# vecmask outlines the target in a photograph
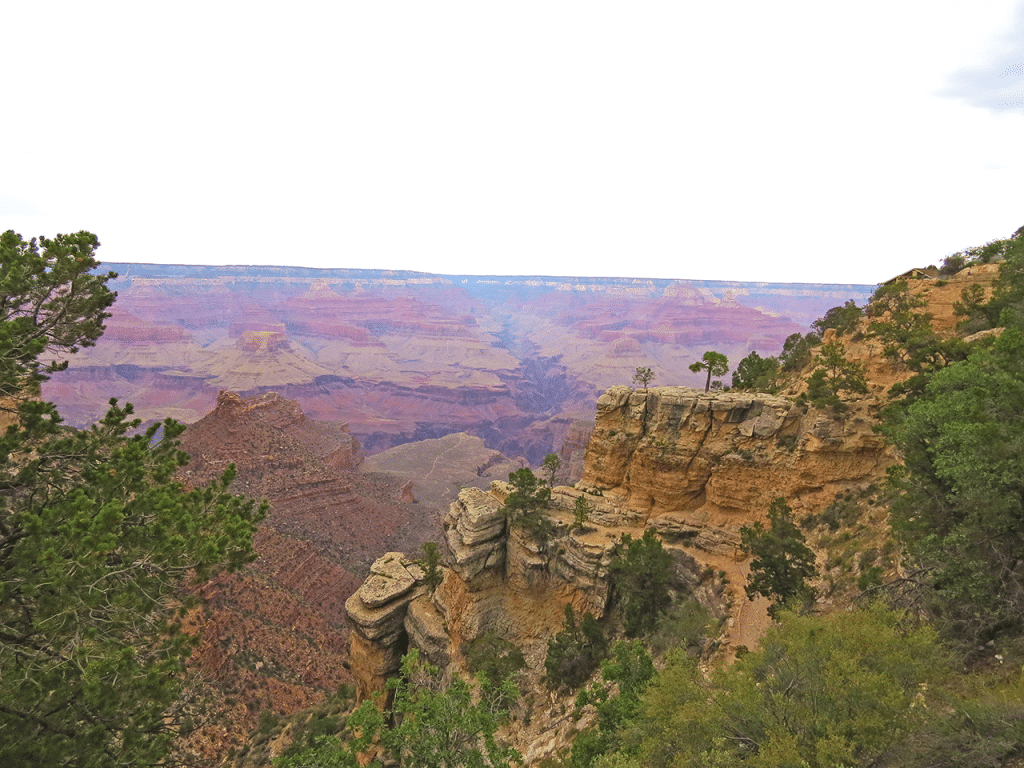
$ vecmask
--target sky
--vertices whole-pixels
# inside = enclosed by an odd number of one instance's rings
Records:
[[[0,230],[13,229],[26,238],[87,229],[99,235],[102,261],[400,269],[449,274],[564,275],[819,283],[877,283],[912,267],[938,263],[951,252],[1011,235],[1024,221],[1024,0],[925,0],[672,2],[375,0],[286,3],[182,0],[172,3],[35,0],[5,4],[0,61],[4,116],[0,123]]]

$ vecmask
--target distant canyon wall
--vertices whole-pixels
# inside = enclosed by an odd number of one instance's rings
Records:
[[[797,285],[599,278],[530,278],[433,275],[405,272],[254,267],[206,267],[104,264],[121,275],[112,285],[120,294],[101,341],[71,357],[70,369],[55,376],[44,391],[73,425],[95,421],[110,396],[131,401],[144,421],[170,416],[191,424],[213,409],[220,389],[250,395],[273,390],[299,402],[306,413],[320,420],[345,420],[369,454],[410,441],[463,431],[480,437],[508,456],[522,455],[534,463],[561,447],[575,420],[592,418],[594,399],[610,385],[628,383],[637,365],[653,367],[657,384],[697,384],[687,366],[710,348],[725,353],[734,364],[751,350],[774,355],[789,334],[804,330],[827,309],[850,299],[864,301],[872,287],[851,285]]]

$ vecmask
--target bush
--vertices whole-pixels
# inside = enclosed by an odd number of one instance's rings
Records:
[[[608,644],[603,631],[592,613],[588,611],[584,614],[582,624],[577,623],[572,606],[568,603],[565,607],[565,618],[562,630],[549,641],[547,654],[545,660],[545,683],[550,690],[566,689],[575,690],[591,676],[602,660],[607,656]]]
[[[819,336],[824,336],[825,330],[834,329],[837,336],[842,336],[853,331],[864,313],[862,309],[852,300],[848,300],[844,305],[830,308],[823,317],[813,322],[811,326]]]
[[[813,601],[814,593],[806,581],[815,575],[815,555],[806,545],[805,538],[792,519],[792,510],[782,497],[772,502],[768,515],[771,527],[766,530],[759,521],[750,527],[744,527],[740,529],[743,552],[753,556],[746,592],[750,600],[761,594],[775,601],[768,611],[774,617],[783,606],[800,601],[807,603]]]
[[[649,639],[652,652],[656,655],[660,655],[672,649],[677,648],[700,655],[704,650],[710,633],[715,625],[706,608],[695,600],[689,599],[671,607],[659,621]]]
[[[635,637],[651,632],[660,616],[671,604],[670,586],[673,578],[671,557],[665,550],[652,529],[647,529],[641,539],[635,540],[627,534],[622,536],[609,568],[615,592],[623,607],[625,632],[628,637]]]
[[[471,672],[486,679],[492,686],[497,687],[506,679],[510,679],[526,666],[524,655],[516,645],[492,632],[483,635],[468,643],[463,643],[461,648]]]
[[[552,522],[543,512],[551,497],[551,489],[535,476],[529,468],[523,468],[509,474],[509,481],[513,489],[505,501],[502,511],[509,523],[521,527],[538,541],[546,545],[554,530]]]

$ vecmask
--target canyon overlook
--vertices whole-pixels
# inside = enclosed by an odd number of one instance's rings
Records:
[[[466,431],[506,455],[538,463],[548,452],[560,450],[576,422],[592,420],[593,403],[608,386],[629,382],[637,365],[653,367],[657,383],[698,384],[687,365],[712,348],[737,361],[752,350],[773,355],[788,335],[803,330],[828,308],[850,299],[864,301],[871,287],[851,285],[786,285],[673,280],[451,276],[369,270],[326,270],[262,267],[201,267],[106,264],[121,276],[111,284],[120,294],[101,340],[71,357],[69,369],[54,376],[43,391],[71,424],[82,426],[98,418],[111,395],[132,402],[145,422],[170,417],[192,424],[215,407],[221,389],[251,396],[272,390],[298,402],[312,419],[346,422],[368,455],[402,444]]]

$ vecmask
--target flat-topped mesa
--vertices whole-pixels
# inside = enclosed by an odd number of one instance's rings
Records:
[[[765,394],[705,392],[683,387],[660,387],[642,391],[614,385],[598,399],[596,423],[586,454],[585,471],[579,486],[601,489],[606,495],[620,498],[625,506],[646,512],[649,524],[665,534],[692,536],[708,525],[734,530],[764,516],[773,499],[782,496],[801,505],[817,505],[830,500],[839,491],[878,479],[892,460],[881,438],[873,432],[858,403],[842,418],[809,409],[789,399]]]

